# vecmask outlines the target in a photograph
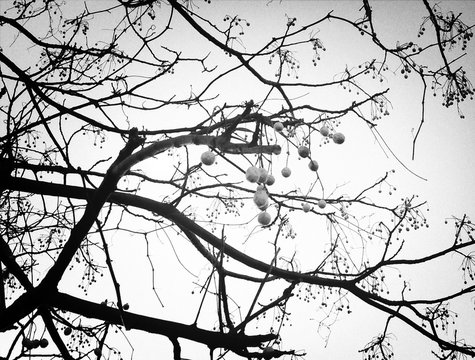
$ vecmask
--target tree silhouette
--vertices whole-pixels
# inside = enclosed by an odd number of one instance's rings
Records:
[[[444,107],[455,107],[462,119],[461,102],[473,98],[473,88],[460,62],[473,33],[460,14],[442,11],[441,5],[422,0],[426,14],[415,40],[391,45],[380,34],[370,0],[362,0],[360,12],[344,18],[331,10],[306,24],[290,16],[275,33],[259,33],[252,39],[253,21],[229,14],[228,3],[189,1],[126,0],[96,1],[2,1],[0,58],[2,131],[0,135],[1,155],[0,298],[0,327],[5,360],[36,355],[46,358],[121,358],[128,339],[137,330],[169,338],[174,359],[180,359],[183,338],[207,346],[213,359],[240,357],[251,359],[305,358],[305,350],[289,348],[285,342],[285,325],[298,326],[288,308],[294,303],[312,303],[328,312],[318,326],[329,327],[339,314],[350,313],[353,301],[360,301],[386,315],[386,326],[360,350],[364,359],[393,358],[391,324],[398,322],[433,342],[438,359],[461,359],[475,356],[474,343],[458,332],[452,302],[473,297],[475,264],[473,225],[467,216],[454,217],[455,236],[448,245],[415,257],[405,252],[407,232],[426,228],[426,203],[411,195],[396,203],[385,194],[393,191],[390,171],[354,192],[326,183],[318,154],[321,149],[344,147],[349,136],[339,128],[348,119],[357,120],[383,144],[376,127],[390,111],[388,73],[420,83],[419,116],[413,140],[413,158],[425,124],[428,95],[440,96]],[[328,45],[318,28],[330,25],[359,35],[377,56],[345,67],[329,75],[321,61]],[[407,270],[446,259],[458,265],[461,284],[457,289],[443,288],[438,295],[411,296]],[[291,224],[304,214],[312,226],[320,222],[328,231],[319,235],[320,253],[310,258],[286,246],[297,237]],[[123,267],[126,262],[137,283],[144,282],[156,296],[156,305],[143,309],[127,303],[135,289],[122,284]],[[194,290],[178,307],[191,307],[195,317],[185,320],[157,316],[157,307],[174,308],[161,297],[179,289]],[[177,258],[164,264],[157,259],[170,244]],[[118,241],[128,242],[126,251],[114,251]],[[260,252],[254,251],[254,239],[263,240]],[[134,257],[142,260],[139,266],[131,264]]]

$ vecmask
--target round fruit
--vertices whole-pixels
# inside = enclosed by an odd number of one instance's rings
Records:
[[[271,217],[269,213],[264,211],[265,212],[261,212],[258,216],[258,221],[260,224],[265,226],[266,225],[270,224],[271,220]]]
[[[263,168],[258,168],[258,172],[259,176],[258,181],[260,183],[265,183],[267,178],[268,174],[267,170]]]
[[[310,211],[311,210],[311,206],[307,203],[303,203],[302,206],[303,211],[306,213]]]
[[[288,177],[291,175],[291,169],[288,167],[284,167],[281,171],[282,176],[287,178]]]
[[[264,206],[268,200],[268,196],[266,191],[264,190],[257,190],[254,195],[254,197],[253,199],[255,204],[259,207]]]
[[[36,339],[32,340],[31,339],[31,344],[32,348],[38,348],[40,345],[40,340]]]
[[[279,121],[275,123],[274,126],[274,130],[278,132],[280,132],[284,129],[284,125],[280,122]]]
[[[326,206],[326,201],[322,199],[320,200],[319,200],[317,204],[320,207],[318,208],[324,209]]]
[[[100,348],[95,348],[93,352],[94,352],[95,355],[99,357],[99,355],[100,357],[102,352]]]
[[[40,338],[40,346],[41,348],[45,348],[47,347],[49,343],[47,339],[46,338],[42,338],[41,340]]]
[[[249,182],[254,183],[258,181],[259,177],[259,171],[257,167],[253,166],[252,166],[248,168],[246,172],[246,178]]]
[[[311,160],[308,165],[309,169],[312,171],[317,171],[319,167],[318,162],[315,160]]]
[[[263,211],[267,209],[269,205],[269,200],[267,200],[263,205],[259,206],[258,205],[259,210]]]
[[[129,304],[127,303],[123,305],[123,309],[126,310],[130,309],[129,308]]]
[[[303,158],[305,158],[309,156],[310,151],[308,147],[304,146],[300,146],[298,149],[298,154]]]
[[[321,135],[326,137],[327,136],[329,135],[330,131],[328,127],[326,126],[322,126],[322,128],[320,130]]]
[[[201,162],[205,165],[209,165],[207,166],[214,164],[215,160],[216,157],[214,153],[210,151],[206,151],[202,153],[201,158]]]
[[[22,343],[23,346],[27,349],[32,349],[33,347],[32,340],[31,340],[28,338],[23,338]]]
[[[338,133],[333,134],[333,141],[337,144],[342,144],[345,140],[345,136],[341,133],[338,132]]]
[[[69,327],[68,327],[64,329],[64,335],[68,336],[69,335],[72,333],[72,329]]]
[[[272,175],[270,173],[267,177],[266,181],[266,185],[270,186],[274,184],[275,182],[275,177]]]
[[[263,349],[263,353],[269,353],[274,351],[274,349],[270,346],[268,346]]]

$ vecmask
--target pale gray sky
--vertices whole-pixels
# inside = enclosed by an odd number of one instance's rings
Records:
[[[317,185],[312,191],[312,195],[325,197],[330,194],[353,195],[393,168],[397,172],[389,178],[391,186],[383,186],[381,195],[375,194],[374,200],[387,197],[390,204],[395,204],[403,198],[417,193],[420,201],[427,201],[430,211],[425,214],[431,225],[429,229],[407,235],[407,254],[417,256],[446,245],[453,240],[453,228],[443,223],[451,215],[475,214],[475,193],[471,188],[475,182],[474,142],[475,126],[475,106],[473,102],[461,105],[466,118],[460,120],[455,110],[442,108],[440,95],[434,100],[430,93],[427,100],[426,122],[417,143],[416,159],[411,161],[413,132],[419,126],[421,85],[413,76],[407,80],[388,72],[385,81],[371,89],[389,88],[390,114],[381,121],[378,131],[399,160],[420,177],[415,176],[405,169],[386,148],[381,149],[373,133],[354,116],[346,117],[338,128],[347,138],[343,145],[328,144],[321,146],[321,137],[313,137],[312,154],[318,159],[324,191]],[[166,308],[160,307],[151,288],[149,265],[144,259],[147,250],[144,242],[134,238],[112,237],[111,253],[118,256],[115,260],[117,276],[132,310],[184,322],[192,322],[200,299],[199,295],[190,295],[192,289],[198,292],[192,282],[197,280],[183,270],[176,260],[174,251],[180,252],[180,258],[201,281],[208,275],[206,263],[193,254],[188,243],[182,239],[173,240],[174,250],[170,247],[168,236],[177,238],[173,231],[157,232],[158,241],[149,248],[156,263],[158,290]],[[307,304],[296,300],[289,308],[295,318],[283,331],[282,347],[307,351],[307,359],[329,360],[360,357],[357,350],[383,329],[385,317],[350,297],[353,314],[342,316],[328,329],[318,326],[318,321],[325,317],[325,309],[319,308],[319,301]],[[359,1],[214,1],[210,5],[197,2],[205,17],[220,19],[225,15],[239,15],[252,25],[244,31],[243,42],[248,51],[259,49],[273,33],[282,34],[288,17],[297,17],[297,28],[334,9],[334,14],[358,18]],[[328,81],[344,69],[358,66],[363,60],[382,59],[382,53],[376,50],[368,37],[362,37],[348,26],[333,22],[321,24],[315,30],[326,48],[315,70],[311,62],[309,49],[300,49],[295,55],[300,64],[299,80]],[[377,34],[391,46],[398,40],[418,42],[417,31],[425,9],[417,1],[372,1]],[[307,270],[315,258],[320,259],[325,245],[326,221],[301,212],[296,212],[289,215],[297,235],[296,239],[281,243],[283,256],[297,255],[303,270]],[[268,243],[275,232],[259,232],[254,218],[259,212],[249,203],[241,218],[231,220],[237,225],[229,230],[229,238],[250,253],[269,260],[273,250]],[[261,101],[267,90],[245,71],[241,71],[210,87],[209,95],[221,95],[211,104],[240,103],[248,100]],[[306,162],[297,158],[293,149],[288,160],[284,154],[274,158],[272,167],[277,179],[274,191],[295,191],[306,194],[315,178],[309,175]],[[422,295],[453,283],[451,271],[459,266],[455,262],[440,264],[429,270],[408,274],[414,294]],[[433,346],[396,322],[390,327],[397,340],[393,344],[398,359],[430,359],[429,351]],[[177,72],[152,91],[159,96],[201,91],[204,75],[195,67],[188,69],[178,67]],[[321,91],[308,88],[289,91],[296,104],[309,103],[315,106],[331,109],[351,103],[353,96],[338,89]],[[146,360],[153,354],[162,359],[171,358],[171,346],[167,339],[147,334],[131,332],[126,334],[133,345],[134,360]],[[134,125],[152,126],[163,119],[193,124],[203,119],[203,113],[181,109],[167,109],[146,117],[130,111],[126,114]],[[206,55],[209,51],[209,42],[175,25],[166,42],[185,49],[184,53]],[[464,21],[469,24],[475,23],[475,1],[443,1],[440,6],[462,12]],[[457,304],[461,310],[459,320],[467,338],[475,334],[470,298],[466,303]],[[184,342],[182,357],[196,360],[205,359],[207,349]],[[465,66],[470,79],[475,79],[474,46],[470,43],[468,55],[458,63]],[[251,285],[250,290],[241,288],[234,295],[247,306],[257,286]],[[228,67],[227,57],[211,53],[208,63]],[[91,298],[100,301],[110,283],[91,291]],[[280,177],[280,169],[288,163],[294,172],[290,179]],[[93,162],[95,154],[78,152],[76,161]],[[216,320],[211,312],[203,315],[202,327],[211,326]],[[216,173],[227,171],[224,162],[218,162],[218,166],[208,171]],[[277,93],[272,94],[277,100],[269,102],[268,108],[281,108]],[[157,163],[148,162],[142,167],[151,172],[156,171]],[[199,162],[201,148],[190,154],[191,161]],[[163,160],[158,166],[163,170],[173,163]],[[124,359],[131,358],[130,349],[125,345]],[[388,63],[396,72],[398,64],[391,58]],[[432,62],[439,55],[434,51],[427,61]],[[390,196],[386,195],[393,185],[398,189]],[[263,71],[271,77],[272,71],[267,66]],[[102,21],[96,30],[109,25]],[[187,282],[185,286],[176,286],[179,281]],[[282,137],[277,136],[277,142],[284,144]],[[4,354],[5,349],[0,346],[0,355]],[[247,308],[242,308],[242,316],[246,314]],[[6,2],[0,2],[2,12]],[[262,297],[271,296],[271,290]]]

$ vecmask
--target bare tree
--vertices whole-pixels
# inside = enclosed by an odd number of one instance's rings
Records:
[[[393,358],[391,324],[398,321],[434,343],[438,359],[456,359],[475,356],[475,346],[451,324],[456,315],[448,304],[473,295],[475,263],[473,225],[466,214],[454,219],[455,236],[449,245],[419,257],[406,257],[404,251],[406,230],[425,228],[426,203],[410,195],[397,204],[376,195],[380,188],[390,188],[390,172],[352,194],[320,179],[317,146],[344,146],[345,138],[338,125],[348,118],[358,119],[372,131],[390,110],[386,73],[396,73],[421,83],[420,116],[413,142],[413,157],[424,126],[428,94],[442,97],[442,106],[455,107],[462,118],[461,102],[473,98],[473,87],[460,63],[473,32],[458,13],[444,13],[438,4],[420,1],[426,13],[416,42],[402,40],[396,45],[387,44],[379,34],[370,0],[362,0],[361,9],[353,18],[329,12],[305,24],[289,16],[281,28],[248,46],[246,36],[253,31],[252,20],[229,14],[228,2],[219,5],[209,1],[145,0],[93,1],[19,0],[1,2],[0,31],[3,39],[0,54],[1,163],[0,272],[4,284],[0,288],[0,328],[8,342],[3,358],[10,359],[39,355],[45,358],[121,357],[118,336],[128,337],[124,330],[136,330],[164,336],[172,343],[174,359],[181,359],[182,338],[207,345],[212,358],[224,358],[233,353],[243,358],[304,358],[305,351],[285,347],[282,328],[293,319],[287,308],[293,302],[312,302],[329,310],[329,324],[340,314],[351,311],[349,298],[355,298],[387,315],[386,327],[361,349],[364,358]],[[149,268],[146,277],[160,304],[162,295],[174,291],[155,282],[157,276],[182,279],[176,272],[195,265],[208,272],[179,287],[195,287],[199,306],[188,323],[158,318],[154,310],[129,308],[130,289],[122,287],[116,264],[131,255],[137,238],[148,246],[143,259]],[[333,76],[320,69],[320,60],[327,46],[318,29],[329,24],[360,35],[379,56],[346,67]],[[443,289],[442,296],[411,297],[401,267],[416,267],[447,258],[460,264],[460,290]],[[311,262],[282,249],[284,240],[295,237],[291,222],[295,213],[308,213],[315,222],[326,221],[326,249]],[[291,177],[292,163],[279,168],[278,160],[298,157],[308,160],[309,188],[278,191],[281,177]],[[188,248],[176,251],[178,261],[162,266],[148,249],[157,245],[157,236],[168,239],[172,247],[184,242]],[[245,76],[264,96],[235,100],[233,90]],[[255,255],[247,250],[247,239],[265,236],[269,250]],[[336,106],[312,101],[302,93],[319,94],[342,94]],[[115,238],[130,239],[130,253],[115,253],[109,249]],[[87,296],[108,282],[113,290],[102,302]],[[315,78],[300,78],[301,68],[315,67]],[[189,47],[183,46],[179,39],[187,36]],[[202,320],[211,310],[212,320]]]

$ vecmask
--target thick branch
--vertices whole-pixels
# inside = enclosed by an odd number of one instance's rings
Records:
[[[118,165],[121,161],[129,156],[135,148],[141,144],[143,140],[137,136],[137,129],[133,128],[130,132],[130,136],[129,140],[118,156],[116,160],[111,166],[98,189],[88,194],[86,198],[88,201],[85,211],[82,217],[76,225],[71,231],[70,236],[63,249],[56,260],[55,265],[48,271],[41,285],[51,288],[56,287],[62,277],[70,262],[85,237],[96,220],[99,213],[109,196],[115,189],[118,181],[122,175],[120,171],[117,171]]]
[[[185,228],[207,242],[214,247],[221,250],[232,258],[253,269],[266,273],[269,271],[269,264],[256,259],[241,252],[223,241],[184,215],[180,211],[170,204],[163,203],[147,198],[141,196],[117,192],[112,192],[106,201],[127,206],[132,206],[150,211],[171,221],[181,228]],[[7,181],[7,187],[12,190],[17,190],[37,193],[45,195],[58,196],[81,199],[86,199],[96,194],[96,190],[82,188],[80,187],[63,185],[43,182],[25,179],[9,178]],[[311,284],[345,288],[351,282],[336,279],[319,277],[319,276],[291,271],[276,267],[273,267],[269,273],[289,281],[305,282]]]
[[[130,328],[140,330],[173,338],[182,338],[198,342],[207,345],[211,348],[222,348],[239,351],[247,347],[253,347],[258,346],[265,342],[275,339],[278,336],[274,334],[258,335],[228,334],[204,330],[192,325],[187,325],[180,323],[149,317],[128,312],[124,312],[125,319]],[[119,310],[71,296],[67,294],[59,293],[53,295],[50,301],[51,305],[61,310],[69,311],[75,313],[91,318],[102,320],[119,326],[122,325],[121,315]]]
[[[282,148],[278,145],[256,146],[250,146],[247,144],[238,144],[228,142],[226,138],[221,136],[211,136],[190,134],[192,135],[184,135],[173,138],[155,142],[148,146],[133,154],[123,161],[118,167],[117,172],[124,173],[130,169],[136,164],[144,160],[152,157],[173,147],[179,147],[191,144],[200,145],[208,145],[209,147],[216,148],[226,153],[235,154],[253,153],[270,154],[280,154]]]

